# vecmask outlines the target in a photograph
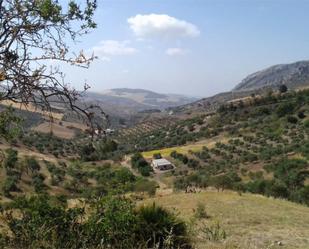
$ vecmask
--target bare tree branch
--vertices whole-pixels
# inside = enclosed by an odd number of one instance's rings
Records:
[[[61,105],[72,110],[85,120],[92,130],[96,129],[98,125],[93,121],[94,111],[98,106],[83,107],[76,102],[84,93],[76,90],[69,84],[65,83],[64,74],[57,66],[47,66],[51,61],[55,61],[81,67],[88,68],[90,64],[95,58],[94,56],[88,57],[81,51],[77,54],[70,50],[70,42],[76,42],[78,38],[88,33],[97,26],[92,18],[97,5],[96,0],[85,0],[84,5],[79,5],[73,0],[72,0],[65,6],[56,0],[0,0],[0,91],[1,93],[0,100],[8,100],[26,105],[32,104],[47,111],[51,111],[52,105],[61,103]],[[88,90],[89,86],[85,84],[84,91]],[[105,116],[104,112],[100,109],[100,113]]]

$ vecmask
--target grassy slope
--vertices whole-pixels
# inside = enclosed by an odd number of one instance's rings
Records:
[[[176,151],[179,153],[188,154],[189,151],[195,151],[193,152],[200,151],[205,145],[209,148],[211,148],[215,146],[216,142],[226,143],[228,140],[228,138],[223,136],[218,136],[213,138],[201,140],[197,142],[181,146],[177,146],[168,148],[164,148],[156,150],[148,151],[142,153],[143,156],[147,159],[153,158],[153,154],[159,153],[164,157],[169,156],[172,151]]]
[[[44,133],[48,134],[52,132],[55,136],[60,138],[67,139],[73,139],[76,133],[76,130],[85,131],[87,128],[87,126],[83,124],[75,123],[71,122],[61,121],[61,126],[59,121],[50,122],[46,121],[32,128],[32,130],[42,133]]]
[[[269,198],[258,195],[244,194],[241,196],[236,193],[227,191],[228,192],[207,192],[192,194],[186,194],[182,193],[149,199],[146,202],[150,203],[154,201],[159,204],[172,209],[176,208],[180,215],[187,220],[191,219],[199,202],[205,204],[206,212],[212,217],[204,222],[211,224],[218,220],[227,233],[227,239],[222,242],[213,243],[205,241],[197,241],[197,248],[242,248],[240,249],[267,248],[304,249],[309,248],[309,208],[287,201]],[[282,246],[276,245],[276,241],[282,242]]]

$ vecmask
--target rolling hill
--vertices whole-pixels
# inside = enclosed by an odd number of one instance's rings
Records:
[[[152,109],[163,110],[169,107],[173,107],[190,103],[197,100],[197,98],[180,95],[172,94],[165,94],[157,93],[152,91],[141,89],[119,88],[117,89],[112,89],[101,92],[103,93],[93,92],[89,92],[85,94],[84,100],[87,102],[96,102],[104,107],[107,112],[116,112],[120,115],[126,115],[146,110]]]

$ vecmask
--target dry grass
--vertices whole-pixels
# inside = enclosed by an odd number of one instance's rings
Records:
[[[61,121],[56,121],[52,122],[46,121],[31,129],[33,130],[42,133],[51,133],[51,132],[56,136],[60,138],[67,139],[71,139],[75,136],[76,132],[75,133],[76,129],[78,130],[85,131],[87,128],[87,126],[83,124]]]
[[[51,112],[43,111],[31,104],[26,105],[24,104],[16,103],[12,101],[8,100],[5,100],[1,101],[1,104],[7,106],[11,106],[14,108],[31,112],[33,112],[41,114],[45,117],[47,118],[51,118],[60,120],[62,119],[64,115],[63,113]]]
[[[20,157],[28,156],[32,156],[34,157],[38,160],[40,161],[45,160],[55,163],[59,162],[58,161],[58,159],[54,156],[50,154],[45,154],[34,151],[27,148],[23,146],[18,147],[12,146],[8,144],[0,144],[0,150],[7,150],[5,149],[11,148],[18,151],[19,158]]]
[[[204,192],[195,194],[186,194],[182,193],[159,197],[146,200],[147,203],[155,202],[170,209],[176,209],[187,221],[191,220],[198,203],[204,203],[207,212],[212,218],[204,220],[207,224],[219,221],[222,227],[227,232],[227,237],[225,241],[217,242],[202,241],[197,239],[196,243],[198,249],[207,248],[230,248],[253,249],[267,248],[302,249],[309,248],[309,208],[307,207],[282,200],[267,198],[259,195],[245,194],[241,196],[233,192]],[[278,246],[276,241],[280,241],[282,245]],[[198,226],[195,223],[194,227]]]

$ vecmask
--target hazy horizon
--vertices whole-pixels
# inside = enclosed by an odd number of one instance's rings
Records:
[[[90,84],[92,92],[101,92],[107,89],[120,88],[133,88],[144,89],[162,93],[172,93],[193,96],[210,96],[223,91],[229,91],[245,77],[250,74],[276,64],[290,63],[309,58],[309,36],[307,29],[309,18],[306,12],[309,6],[309,1],[291,1],[287,0],[277,1],[238,1],[166,0],[151,1],[139,0],[99,1],[99,8],[95,17],[98,28],[76,45],[72,46],[84,50],[87,54],[93,52],[99,57],[88,70],[63,66],[63,70],[67,76],[67,80],[80,89],[85,81]]]

